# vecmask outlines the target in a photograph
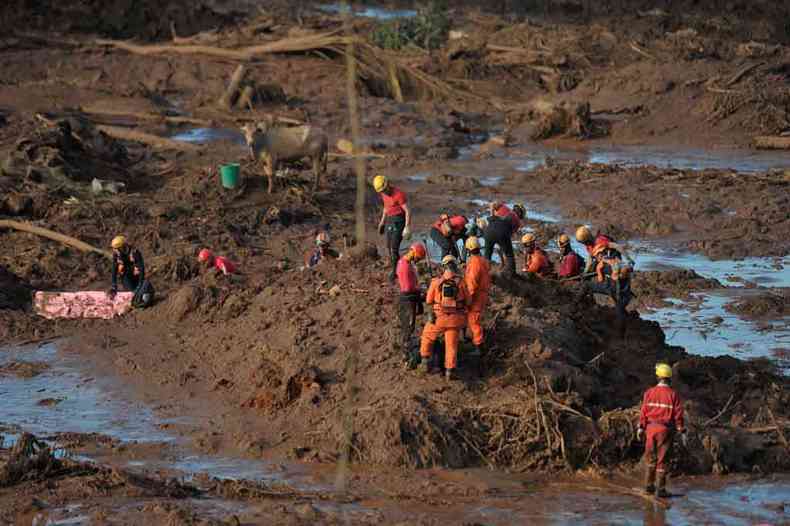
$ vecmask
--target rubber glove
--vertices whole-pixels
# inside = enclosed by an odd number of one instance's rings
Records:
[[[410,239],[411,235],[411,231],[408,225],[404,227],[403,234],[403,239],[407,240]]]

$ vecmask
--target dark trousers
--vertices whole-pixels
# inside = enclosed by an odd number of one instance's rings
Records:
[[[397,216],[388,216],[385,220],[385,230],[387,246],[390,254],[391,268],[391,277],[394,278],[398,261],[400,257],[400,246],[403,236],[403,231],[405,227],[405,215],[399,215]]]
[[[452,255],[458,259],[460,259],[460,257],[455,239],[445,237],[437,228],[432,228],[430,232],[430,238],[441,248],[441,259],[448,255]]]
[[[121,278],[121,283],[126,291],[132,292],[136,291],[140,283],[139,276],[136,276],[130,273],[125,273]]]
[[[505,258],[504,263],[508,272],[515,275],[515,260],[513,247],[511,238],[512,232],[511,224],[508,220],[504,220],[496,217],[492,217],[485,229],[483,237],[485,242],[484,251],[484,257],[490,261],[496,245],[500,247]]]
[[[626,308],[632,297],[630,285],[630,279],[619,282],[619,291],[617,282],[607,278],[602,282],[598,282],[595,277],[587,284],[591,292],[611,297],[615,303],[618,327],[618,331],[623,335],[625,330],[625,324]]]
[[[415,328],[417,315],[423,312],[421,297],[420,293],[412,293],[408,294],[401,294],[399,298],[398,309],[398,313],[400,328],[401,340],[404,345],[408,345]]]

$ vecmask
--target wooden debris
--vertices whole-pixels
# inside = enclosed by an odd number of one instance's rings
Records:
[[[753,140],[754,146],[758,149],[790,150],[790,137],[782,136],[756,136]]]
[[[233,106],[239,94],[239,88],[247,72],[247,68],[243,65],[238,65],[232,76],[227,88],[218,101],[219,106],[229,111]]]
[[[736,83],[748,73],[763,64],[763,62],[757,62],[746,66],[740,70],[735,74],[725,83],[725,87],[728,87]]]
[[[197,145],[185,142],[178,141],[131,129],[118,126],[101,125],[97,125],[96,129],[110,136],[118,139],[146,144],[156,148],[195,152],[200,149]]]
[[[30,233],[53,240],[85,252],[94,252],[111,259],[112,254],[108,251],[97,248],[78,239],[55,232],[51,230],[33,225],[29,223],[10,220],[0,220],[0,228],[7,228]]]

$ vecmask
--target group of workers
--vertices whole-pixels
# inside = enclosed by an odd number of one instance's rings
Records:
[[[441,275],[432,278],[424,297],[420,287],[415,264],[428,257],[426,246],[421,242],[413,243],[401,258],[399,253],[401,240],[409,237],[411,217],[405,193],[389,183],[385,176],[379,175],[373,179],[374,188],[381,198],[383,206],[378,232],[386,235],[391,265],[390,280],[397,280],[400,291],[398,308],[402,343],[408,354],[417,316],[424,313],[424,304],[430,309],[429,320],[424,326],[420,339],[418,372],[430,373],[434,343],[443,336],[445,378],[453,380],[458,362],[459,341],[465,328],[470,331],[474,350],[463,356],[479,360],[484,350],[484,334],[481,319],[487,304],[491,285],[490,264],[495,249],[499,248],[505,275],[517,276],[514,249],[512,239],[522,228],[526,215],[524,206],[517,204],[511,207],[501,202],[491,204],[487,220],[471,222],[463,215],[442,214],[430,228],[429,238],[439,248],[441,259]],[[579,282],[583,293],[590,292],[610,296],[615,301],[618,325],[622,332],[626,308],[631,298],[630,277],[634,264],[624,248],[602,232],[594,235],[587,226],[579,226],[574,237],[588,253],[587,261],[572,249],[570,236],[562,233],[557,239],[559,257],[556,267],[533,233],[528,231],[520,239],[524,254],[522,273],[540,278]],[[688,442],[684,427],[682,400],[671,387],[672,368],[663,363],[656,366],[657,385],[645,393],[641,409],[637,439],[646,438],[645,448],[646,469],[644,491],[666,498],[666,461],[673,436],[679,432],[684,445]],[[463,242],[465,254],[460,254],[458,243]],[[463,273],[459,265],[466,260]]]
[[[526,215],[525,206],[518,204],[511,206],[501,202],[491,203],[488,218],[472,221],[463,215],[442,214],[432,225],[428,237],[440,250],[442,274],[432,280],[424,298],[421,292],[413,264],[427,257],[427,249],[423,243],[413,243],[404,256],[400,258],[400,242],[410,236],[411,218],[406,195],[402,190],[389,183],[385,176],[377,175],[373,180],[373,185],[383,204],[379,232],[386,235],[391,267],[390,280],[397,280],[400,288],[399,313],[402,340],[407,352],[410,338],[415,328],[417,315],[423,312],[423,303],[431,307],[429,322],[423,328],[420,347],[421,369],[427,368],[433,344],[439,336],[444,336],[446,376],[450,379],[456,366],[459,337],[463,329],[468,328],[477,353],[481,353],[484,339],[481,318],[487,303],[490,284],[490,263],[495,250],[499,249],[505,275],[517,277],[513,238],[522,229]],[[619,329],[623,328],[626,307],[631,299],[630,278],[633,263],[621,246],[604,234],[593,235],[589,227],[581,226],[575,232],[575,239],[584,246],[589,256],[587,262],[572,249],[569,235],[561,234],[556,241],[560,251],[557,268],[551,261],[548,254],[538,243],[534,233],[528,231],[520,239],[524,251],[523,274],[566,281],[579,280],[583,293],[590,292],[609,296],[615,300]],[[462,262],[466,263],[465,272],[461,275],[459,267]],[[459,242],[463,244],[463,256],[459,248]]]

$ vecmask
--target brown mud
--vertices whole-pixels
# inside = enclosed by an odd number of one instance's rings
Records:
[[[350,461],[348,486],[357,501],[415,502],[413,479],[437,473],[421,495],[445,509],[463,495],[471,506],[490,495],[486,490],[446,482],[457,470],[482,467],[518,473],[633,477],[641,453],[633,429],[642,391],[652,383],[656,360],[674,364],[676,387],[687,401],[691,442],[671,466],[676,474],[772,473],[788,471],[789,380],[770,362],[694,356],[668,344],[660,326],[630,312],[622,339],[615,333],[613,308],[582,296],[572,284],[497,278],[487,319],[488,349],[480,375],[466,367],[456,383],[406,370],[395,327],[397,292],[384,280],[386,263],[374,257],[352,257],[355,189],[351,160],[334,155],[319,192],[310,192],[310,175],[293,166],[280,175],[272,195],[239,142],[226,140],[175,150],[112,138],[104,125],[169,137],[197,126],[234,130],[242,123],[273,113],[325,128],[332,144],[349,136],[343,60],[336,50],[271,55],[249,64],[248,81],[257,86],[277,84],[286,97],[248,109],[218,110],[216,105],[236,64],[224,59],[190,55],[138,55],[97,44],[93,35],[172,41],[168,20],[174,22],[179,39],[224,23],[207,45],[241,46],[341,28],[342,18],[277,3],[266,13],[214,16],[180,2],[113,2],[121,16],[107,15],[105,2],[78,2],[88,11],[14,12],[32,28],[51,31],[0,40],[4,77],[0,90],[0,216],[32,222],[103,248],[122,232],[142,251],[159,299],[153,307],[113,321],[44,321],[30,313],[31,290],[105,290],[109,284],[109,261],[19,231],[0,230],[0,340],[4,347],[59,336],[62,349],[79,355],[93,374],[114,379],[165,417],[195,416],[201,424],[173,427],[196,452],[312,463],[332,471]],[[455,9],[451,19],[469,38],[433,54],[397,54],[402,62],[479,96],[442,97],[425,92],[396,103],[374,78],[359,83],[363,135],[372,152],[367,173],[382,171],[409,191],[416,231],[424,231],[445,208],[474,211],[473,198],[528,195],[559,207],[567,218],[607,229],[619,238],[669,239],[713,258],[786,255],[790,222],[786,170],[747,175],[721,170],[694,171],[552,162],[528,173],[512,170],[493,183],[484,172],[473,179],[453,172],[451,162],[466,148],[496,135],[477,152],[477,160],[495,159],[551,134],[555,144],[575,145],[605,132],[617,144],[748,145],[755,134],[778,134],[790,127],[787,111],[789,49],[773,38],[775,20],[724,17],[714,24],[700,14],[596,15],[595,24],[579,24],[572,11],[514,22],[496,14]],[[285,497],[250,482],[210,482],[210,488],[49,457],[39,445],[24,454],[3,451],[5,465],[24,465],[0,492],[8,523],[51,507],[83,502],[98,523],[117,513],[118,523],[235,524],[230,513],[200,513],[200,497],[255,502],[249,523],[272,513],[281,524],[341,522],[294,492]],[[636,310],[720,285],[690,271],[638,273]],[[299,270],[317,228],[328,225],[343,258],[307,272]],[[194,258],[203,246],[240,263],[241,275],[230,279],[200,269]],[[216,166],[240,160],[245,177],[243,187],[231,192],[220,188]],[[734,308],[758,316],[787,310],[766,297]],[[379,206],[371,188],[367,194],[368,241],[381,245],[373,229]],[[530,222],[546,244],[559,233],[558,225]],[[0,369],[1,376],[35,374],[35,367],[11,363]],[[119,193],[93,190],[93,178],[125,184]],[[360,515],[354,523],[397,522],[398,515]],[[375,21],[357,20],[354,31],[367,36]],[[60,399],[41,394],[43,409],[57,410]],[[426,180],[408,180],[404,175],[426,169]],[[373,480],[384,489],[380,495],[365,489]],[[175,126],[164,117],[199,121]],[[107,464],[124,453],[110,447]],[[339,506],[347,502],[335,494],[325,499]],[[53,502],[39,503],[45,487]]]

